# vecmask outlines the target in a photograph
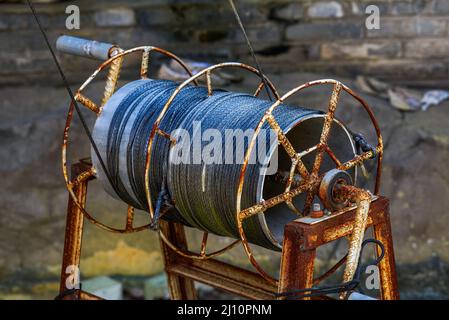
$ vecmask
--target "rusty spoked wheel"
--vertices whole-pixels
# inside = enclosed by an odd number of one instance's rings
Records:
[[[170,139],[173,143],[173,139],[161,130],[159,126],[172,102],[182,89],[201,77],[205,76],[206,80],[207,90],[209,96],[213,95],[213,86],[211,78],[212,71],[225,68],[239,68],[257,75],[262,78],[253,95],[258,96],[266,84],[277,100],[281,98],[272,83],[265,75],[261,75],[257,69],[248,65],[242,63],[228,62],[214,65],[202,70],[179,85],[167,101],[154,124],[150,135],[146,157],[145,176],[145,188],[148,207],[152,218],[154,215],[154,209],[152,203],[152,192],[149,181],[149,171],[151,160],[150,156],[156,134],[159,134]],[[224,253],[232,248],[242,240],[239,239],[221,249],[207,254],[207,248],[208,232],[204,232],[202,240],[200,253],[191,252],[178,247],[167,238],[161,229],[159,229],[160,238],[173,250],[182,256],[189,258],[202,260],[214,257]]]
[[[377,156],[377,169],[375,189],[377,195],[380,185],[381,166],[383,146],[380,130],[377,122],[371,109],[366,102],[349,88],[337,80],[329,79],[323,79],[306,83],[291,90],[278,99],[266,112],[256,128],[245,155],[238,188],[236,206],[238,229],[245,251],[251,263],[260,274],[269,282],[276,284],[277,280],[269,275],[258,263],[254,257],[243,227],[243,221],[248,218],[261,213],[270,208],[282,203],[286,203],[290,209],[297,213],[298,209],[293,206],[292,199],[302,193],[306,193],[307,195],[303,210],[298,214],[303,215],[308,215],[315,195],[319,196],[318,191],[323,175],[319,173],[324,154],[328,154],[335,164],[336,169],[346,171],[362,163],[366,160]],[[249,159],[256,142],[257,137],[265,121],[276,132],[279,143],[290,157],[292,165],[284,192],[278,195],[247,208],[241,209],[242,192]],[[324,119],[323,126],[318,144],[300,152],[296,150],[280,127],[272,113],[274,109],[290,97],[309,87],[328,84],[332,84],[333,88]],[[360,103],[367,113],[375,129],[378,141],[375,150],[364,152],[343,163],[337,157],[328,145],[328,140],[331,126],[334,120],[334,116],[342,89]],[[312,152],[317,152],[310,172],[305,166],[302,158]],[[301,183],[292,189],[292,180],[297,171],[301,178]]]
[[[148,78],[148,71],[150,58],[150,54],[154,51],[178,62],[191,77],[192,73],[181,59],[172,53],[160,48],[151,46],[142,46],[127,50],[123,50],[118,48],[114,48],[116,54],[102,63],[82,85],[76,92],[75,96],[75,100],[93,112],[98,116],[115,90],[124,58],[133,53],[142,52],[140,72],[140,78],[144,79]],[[69,107],[63,136],[62,153],[62,166],[66,187],[70,195],[72,200],[90,222],[105,230],[116,233],[131,233],[141,231],[149,228],[151,223],[135,227],[133,226],[134,218],[134,207],[128,205],[125,228],[117,228],[109,226],[99,221],[88,212],[80,202],[73,191],[74,186],[85,181],[93,179],[97,176],[94,166],[79,175],[71,181],[69,178],[67,164],[67,150],[69,139],[69,131],[73,117],[74,107],[73,100]],[[109,70],[103,95],[100,106],[82,93],[85,89],[97,76],[102,70],[109,66]]]

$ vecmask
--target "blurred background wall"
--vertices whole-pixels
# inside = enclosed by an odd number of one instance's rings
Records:
[[[447,19],[449,4],[446,0],[342,0],[338,1],[278,0],[240,0],[239,7],[250,37],[266,70],[281,71],[326,71],[342,76],[353,76],[360,73],[396,81],[435,85],[447,80],[448,58],[447,53],[449,46]],[[54,37],[65,32],[65,7],[70,4],[77,4],[81,11],[81,29],[70,33],[117,43],[125,47],[130,47],[143,43],[149,43],[174,50],[179,54],[219,61],[234,59],[246,60],[248,51],[228,5],[227,1],[188,0],[82,1],[64,1],[38,6],[42,19],[50,35]],[[36,30],[34,21],[27,6],[22,4],[1,4],[1,44],[10,50],[2,50],[1,82],[9,85],[43,77],[57,79],[52,62],[43,42]],[[365,8],[370,5],[375,5],[380,9],[382,27],[378,30],[366,30],[365,25]],[[86,63],[76,60],[65,67],[72,79],[83,79]]]
[[[0,186],[0,298],[52,297],[56,292],[63,242],[67,198],[60,167],[60,146],[68,98],[47,48],[26,5],[16,1],[0,1],[0,171],[2,179]],[[390,86],[406,86],[421,90],[447,87],[449,83],[449,0],[364,1],[334,1],[242,0],[237,2],[242,18],[263,68],[283,92],[302,82],[323,77],[336,77],[351,85],[356,76],[374,77],[384,81]],[[390,197],[396,253],[400,274],[400,282],[404,297],[449,297],[447,285],[449,270],[445,263],[449,258],[449,208],[449,103],[444,103],[425,112],[408,112],[394,108],[382,97],[364,95],[372,105],[381,124],[386,146],[386,153],[382,193]],[[82,0],[35,4],[52,43],[62,33],[116,43],[125,48],[148,44],[168,49],[181,57],[210,62],[236,60],[251,63],[246,45],[226,1],[189,0],[87,1]],[[162,269],[157,238],[149,233],[118,237],[88,226],[84,237],[82,271],[84,276],[109,275],[127,276],[127,281],[160,273]],[[58,55],[73,89],[90,75],[99,63],[81,58]],[[119,206],[94,185],[89,205],[100,217],[114,223],[123,223],[125,216],[115,212]],[[69,154],[73,160],[89,155],[89,146],[78,124],[74,124],[73,141],[78,147]],[[365,7],[371,4],[377,5],[381,15],[381,30],[367,30],[365,26]],[[81,12],[81,30],[67,30],[65,8],[70,4],[78,5]],[[329,92],[317,93],[301,103],[309,107],[325,105]],[[349,123],[363,128],[363,116],[357,110],[340,115]],[[121,80],[136,79],[137,71],[130,62],[122,73]],[[92,92],[101,90],[103,83],[93,83]]]

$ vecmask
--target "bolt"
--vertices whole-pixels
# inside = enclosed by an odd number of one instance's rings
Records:
[[[321,209],[321,207],[320,203],[313,203],[311,215],[312,218],[319,218],[323,217],[324,213]]]

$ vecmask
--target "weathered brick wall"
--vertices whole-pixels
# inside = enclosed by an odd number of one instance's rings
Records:
[[[449,0],[342,0],[338,1],[284,0],[242,0],[237,2],[250,37],[266,70],[273,71],[310,71],[349,76],[365,74],[387,79],[434,85],[448,82],[449,46]],[[216,61],[233,60],[237,59],[250,62],[248,50],[238,29],[227,1],[190,0],[122,1],[73,1],[81,8],[81,30],[71,31],[65,29],[65,8],[70,2],[37,5],[52,42],[61,32],[118,43],[126,48],[144,44],[151,44],[169,49],[180,55]],[[0,8],[0,83],[20,83],[26,80],[37,81],[43,77],[56,80],[53,64],[27,7],[23,4],[2,4]],[[86,64],[85,60],[63,57],[64,66],[73,81],[81,80],[95,63]],[[381,30],[367,30],[365,26],[365,7],[371,4],[378,5],[381,15]]]

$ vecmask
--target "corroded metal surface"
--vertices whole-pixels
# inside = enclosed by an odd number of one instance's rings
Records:
[[[282,130],[277,122],[271,113],[267,118],[267,121],[271,127],[275,132],[281,144],[294,163],[297,165],[300,175],[305,179],[309,177],[309,173],[306,167],[294,149],[291,143]]]
[[[329,276],[346,261],[347,257],[343,257],[336,265],[322,275],[313,280],[313,272],[315,252],[317,248],[325,244],[350,235],[355,227],[357,214],[355,208],[349,210],[344,209],[331,215],[318,219],[312,219],[307,217],[301,218],[288,224],[285,229],[285,237],[281,264],[279,288],[279,293],[308,288]],[[375,232],[375,238],[383,243],[385,247],[385,257],[381,261],[379,266],[381,285],[381,299],[399,299],[399,295],[395,264],[388,209],[388,198],[380,197],[372,202],[368,214],[366,228],[373,227]]]
[[[104,299],[93,294],[79,289],[77,290],[76,290],[71,293],[66,293],[57,297],[56,300],[104,300]]]
[[[134,208],[132,206],[128,206],[127,214],[126,225],[125,230],[131,230],[133,228],[134,214]]]
[[[304,192],[307,193],[306,201],[303,209],[300,214],[304,215],[308,214],[314,198],[318,191],[323,175],[318,175],[323,159],[325,151],[336,164],[337,169],[348,170],[356,166],[366,160],[378,155],[377,171],[375,189],[375,194],[377,194],[380,186],[380,177],[383,146],[380,130],[377,122],[371,109],[363,99],[356,94],[349,88],[337,80],[329,79],[323,79],[305,83],[291,90],[278,99],[266,112],[255,129],[255,133],[250,141],[242,166],[239,184],[237,192],[237,199],[236,203],[238,223],[240,235],[246,253],[255,268],[268,280],[274,281],[257,263],[253,257],[250,247],[247,242],[243,227],[243,220],[249,217],[262,212],[268,208],[284,202],[295,212],[299,212],[292,204],[292,198]],[[291,191],[288,183],[285,192],[279,195],[248,208],[241,208],[241,200],[245,174],[250,156],[255,144],[257,136],[266,121],[276,132],[280,143],[291,159],[292,163],[297,164],[299,172],[303,179],[300,186]],[[288,139],[278,127],[272,114],[273,110],[290,97],[309,87],[323,84],[332,84],[333,88],[321,134],[319,143],[313,147],[298,153],[293,148]],[[330,130],[334,117],[340,94],[342,90],[346,92],[358,101],[366,111],[374,127],[378,140],[375,154],[371,151],[365,152],[342,164],[327,144]],[[315,150],[317,151],[311,172],[307,172],[307,169],[301,165],[301,158],[302,154],[307,154]],[[289,178],[291,181],[295,173],[290,171]]]
[[[67,212],[63,257],[61,269],[60,288],[60,294],[71,288],[67,288],[67,281],[71,280],[67,278],[73,275],[72,271],[73,266],[79,267],[81,251],[81,246],[83,231],[84,217],[78,206],[74,204],[73,198],[69,197]],[[87,186],[88,178],[78,179],[78,177],[88,170],[81,165],[72,166],[72,176],[79,182],[73,186],[73,191],[78,202],[83,206],[85,205],[87,192]]]
[[[359,262],[360,252],[365,232],[371,199],[370,193],[362,189],[356,188],[352,186],[345,185],[340,187],[340,192],[348,196],[339,196],[342,197],[347,198],[351,201],[355,202],[357,206],[355,219],[349,243],[348,255],[343,277],[343,282],[347,282],[352,280],[355,274]]]
[[[119,76],[124,57],[119,57],[111,62],[110,67],[109,65],[109,70],[106,81],[103,98],[101,102],[101,107],[103,107],[112,95],[114,93]],[[117,54],[120,52],[118,50]]]
[[[400,298],[399,294],[397,278],[394,252],[392,235],[389,212],[388,208],[382,212],[384,218],[378,223],[374,224],[374,234],[375,238],[384,244],[385,252],[385,257],[379,262],[379,273],[381,285],[381,298],[387,300],[396,300]],[[380,255],[380,251],[377,247],[378,253],[376,254]]]
[[[98,114],[100,113],[100,108],[91,100],[87,97],[78,92],[75,96],[75,100],[83,105],[95,113]]]
[[[328,149],[327,144],[331,127],[332,124],[342,88],[342,84],[337,81],[334,85],[330,100],[329,101],[328,109],[323,126],[320,138],[319,146],[326,146]],[[324,148],[318,148],[313,165],[311,175],[313,179],[317,177],[322,163],[325,150]],[[318,184],[316,184],[308,191],[306,201],[304,207],[304,214],[308,214],[310,210],[312,203],[318,188]]]
[[[84,183],[89,180],[94,178],[95,176],[95,169],[91,166],[87,166],[87,168],[83,171],[81,172],[72,179],[69,183],[70,188],[71,188],[82,185]],[[73,173],[73,168],[72,171]]]
[[[148,49],[144,49],[142,55],[141,67],[140,74],[142,79],[144,79],[148,78],[148,71],[150,60],[149,62],[150,56],[150,48],[146,48]]]

